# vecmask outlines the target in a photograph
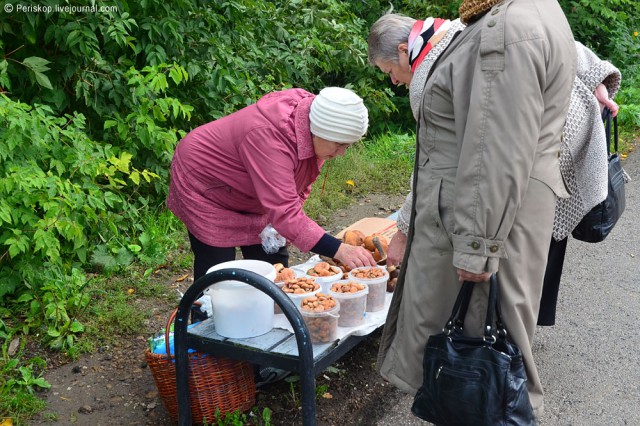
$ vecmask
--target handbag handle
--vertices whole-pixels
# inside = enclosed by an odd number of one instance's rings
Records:
[[[464,320],[470,299],[474,284],[473,282],[465,281],[462,286],[458,294],[452,310],[451,316],[449,318],[442,331],[449,336],[453,331],[461,333],[463,329]]]
[[[503,323],[498,294],[498,285],[497,274],[493,273],[489,280],[490,285],[487,310],[483,332],[485,341],[493,343],[499,338],[506,338],[507,333]],[[462,333],[466,314],[474,287],[476,283],[465,280],[457,297],[450,317],[442,331],[447,335],[454,333]],[[494,324],[494,312],[495,314],[495,327]]]
[[[613,117],[614,137],[614,144],[615,154],[618,154],[618,125],[617,116]]]
[[[604,123],[605,127],[605,134],[606,138],[607,152],[608,156],[618,153],[618,144],[619,140],[618,133],[618,127],[617,116],[612,118],[612,112],[609,108],[605,107],[602,113],[602,119]],[[614,141],[614,149],[612,153],[611,148],[611,127],[613,121],[613,125],[614,135],[613,137]]]

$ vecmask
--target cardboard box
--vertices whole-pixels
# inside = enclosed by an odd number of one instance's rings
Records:
[[[345,228],[335,235],[337,238],[341,239],[347,230],[358,230],[367,236],[377,233],[383,235],[389,242],[397,231],[397,226],[396,221],[386,218],[370,217],[368,218],[364,218]]]

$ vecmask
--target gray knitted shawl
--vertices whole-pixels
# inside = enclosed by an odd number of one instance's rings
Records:
[[[573,86],[567,118],[563,130],[563,136],[560,154],[560,170],[571,197],[558,199],[556,207],[553,229],[553,238],[558,241],[567,237],[584,216],[596,205],[606,198],[608,189],[608,165],[605,130],[602,122],[599,103],[593,93],[599,84],[604,84],[608,91],[610,98],[614,98],[620,86],[621,75],[618,69],[607,61],[602,61],[590,50],[580,43],[576,41],[577,59],[577,74]]]

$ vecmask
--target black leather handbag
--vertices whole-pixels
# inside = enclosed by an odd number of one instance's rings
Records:
[[[463,335],[464,320],[475,283],[465,282],[457,297],[451,316],[440,334],[430,336],[426,345],[423,360],[423,383],[416,395],[412,407],[412,413],[422,419],[441,426],[484,426],[509,425],[518,426],[535,425],[535,419],[527,391],[527,380],[522,356],[518,347],[509,340],[501,316],[498,298],[497,277],[493,274],[490,280],[489,300],[483,337],[468,337]]]
[[[605,123],[605,131],[607,144],[608,162],[608,194],[605,200],[596,206],[589,212],[582,219],[572,232],[572,236],[576,239],[586,242],[595,243],[603,241],[611,231],[624,211],[625,207],[625,176],[618,153],[618,132],[617,117],[613,117],[614,139],[614,152],[610,152],[611,138],[611,129],[612,115],[610,109],[606,108],[603,112],[603,119]]]

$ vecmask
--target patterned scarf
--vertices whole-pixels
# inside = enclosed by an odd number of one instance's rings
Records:
[[[440,18],[430,18],[423,21],[419,20],[416,21],[410,33],[408,42],[409,58],[409,62],[412,73],[416,70],[426,56],[436,43],[444,36],[451,25],[451,21]]]
[[[501,0],[464,0],[459,8],[459,14],[460,18],[463,23],[468,24],[473,20],[473,18],[489,10],[490,9]]]

